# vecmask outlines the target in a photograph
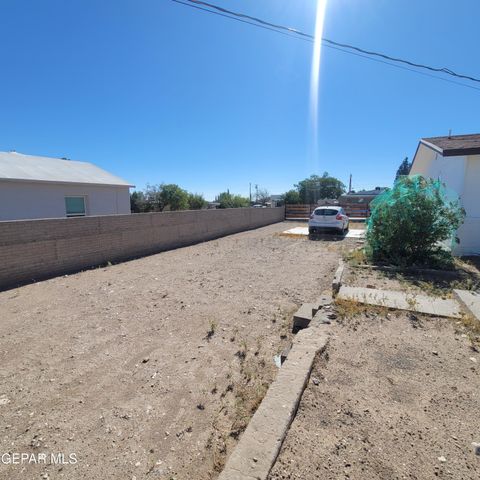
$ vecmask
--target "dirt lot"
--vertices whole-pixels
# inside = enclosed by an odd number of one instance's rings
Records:
[[[206,479],[214,477],[275,375],[273,356],[281,350],[288,339],[291,314],[302,302],[311,300],[329,286],[341,252],[349,242],[319,242],[281,237],[278,233],[297,224],[284,223],[125,263],[49,280],[0,293],[0,453],[54,453],[75,454],[77,462],[64,465],[0,465],[0,479],[64,478],[73,479]]]
[[[361,314],[332,325],[332,337],[326,353],[317,359],[310,382],[302,399],[297,416],[288,434],[277,462],[270,475],[270,480],[290,479],[313,480],[353,479],[358,480],[431,479],[435,478],[463,480],[480,478],[480,457],[475,455],[471,442],[480,442],[480,401],[479,350],[474,348],[462,324],[451,320],[415,317],[406,313],[387,313],[379,314]]]

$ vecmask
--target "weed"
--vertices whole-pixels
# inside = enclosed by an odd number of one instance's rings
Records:
[[[381,315],[386,315],[389,311],[388,307],[381,306],[367,305],[360,302],[354,300],[350,300],[340,299],[336,298],[335,303],[336,307],[338,316],[343,319],[346,318],[350,318],[367,313],[371,313]]]
[[[368,263],[367,258],[365,252],[363,248],[358,248],[344,253],[343,258],[344,256],[344,261],[349,263],[349,264],[353,266],[364,265]]]
[[[210,320],[209,326],[209,330],[208,330],[206,335],[206,339],[209,340],[212,338],[215,333],[217,326],[216,322],[214,320]]]

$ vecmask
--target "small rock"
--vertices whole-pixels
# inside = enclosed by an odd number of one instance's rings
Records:
[[[440,463],[445,463],[447,460],[444,456],[440,456],[439,458],[438,456],[438,461],[442,462]]]
[[[258,458],[257,457],[253,457],[253,461],[256,462],[258,462]]]
[[[472,442],[472,445],[474,448],[475,455],[480,456],[480,442]]]
[[[318,379],[314,377],[312,377],[312,381],[314,384],[315,385],[319,385],[320,383]]]
[[[475,363],[477,363],[477,359],[474,357],[470,357],[470,360]]]
[[[432,351],[431,353],[436,356],[438,356],[438,351]]]
[[[143,357],[142,363],[146,364],[144,363],[146,363],[150,360],[149,357],[145,357],[144,359]]]

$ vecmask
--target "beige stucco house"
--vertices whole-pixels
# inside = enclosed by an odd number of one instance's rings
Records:
[[[0,221],[27,219],[72,217],[93,215],[130,214],[130,202],[129,189],[132,185],[120,178],[90,163],[45,157],[25,155],[15,152],[0,152]]]
[[[471,134],[469,135],[461,135],[441,137],[424,138],[420,140],[410,171],[410,175],[418,174],[435,179],[439,179],[446,184],[447,188],[457,193],[466,212],[466,220],[457,233],[460,242],[453,252],[458,255],[480,255],[480,134]]]

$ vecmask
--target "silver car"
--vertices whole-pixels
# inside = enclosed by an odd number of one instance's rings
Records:
[[[335,206],[325,206],[316,208],[310,216],[308,224],[310,234],[314,234],[326,229],[334,229],[343,234],[349,229],[349,218],[345,213],[343,208]]]

